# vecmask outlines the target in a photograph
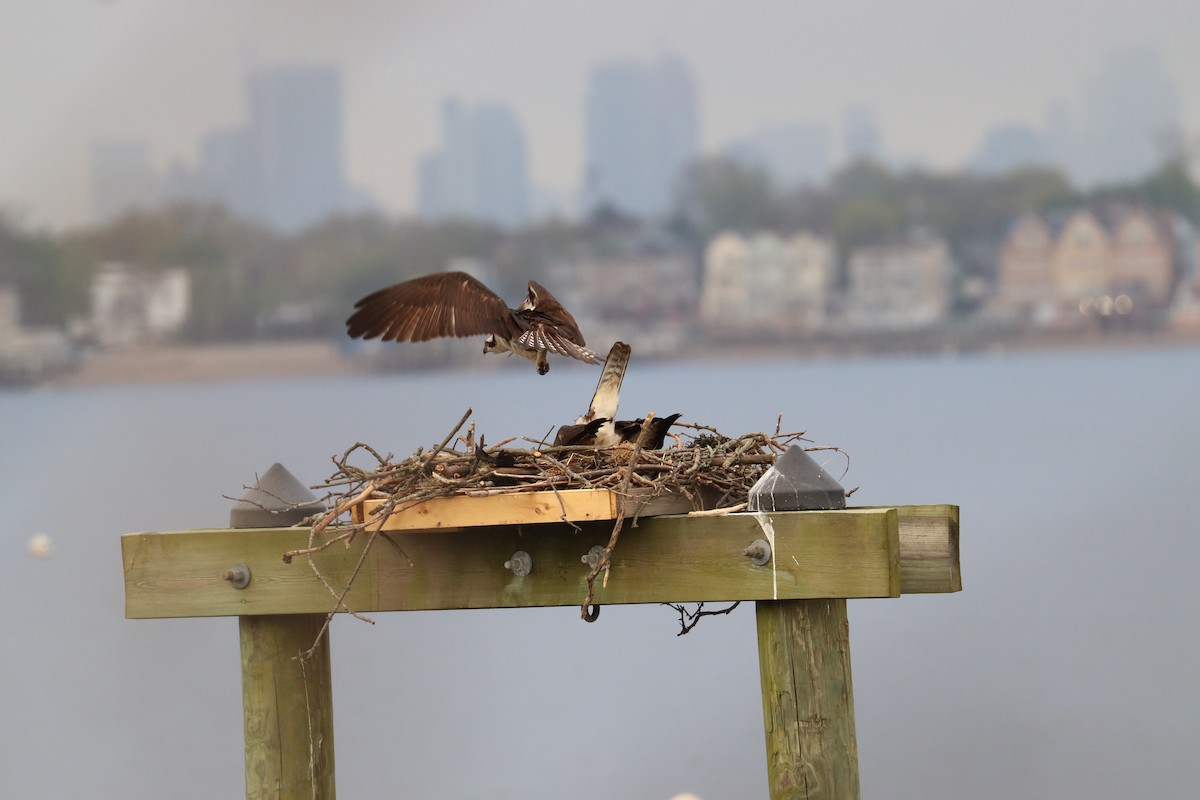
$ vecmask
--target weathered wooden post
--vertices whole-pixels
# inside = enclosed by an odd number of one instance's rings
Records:
[[[757,601],[756,608],[768,770],[772,800],[799,798],[856,798],[860,797],[846,599],[811,599],[807,600]]]
[[[843,597],[791,600],[758,600],[756,610],[768,771],[772,799],[858,798],[860,793],[846,601]],[[799,447],[793,445],[762,477],[751,490],[747,509],[767,520],[765,512],[845,508],[845,490]],[[764,562],[775,555],[767,551],[758,557]],[[768,521],[763,524],[771,539],[775,537]]]
[[[326,614],[243,615],[239,617],[243,699],[247,798],[254,800],[283,799],[331,800],[335,798],[331,668],[328,631],[322,636]],[[292,524],[324,509],[315,496],[277,462],[256,483],[231,510],[231,529],[275,527]],[[246,589],[255,576],[246,564],[232,564],[227,577],[235,588]]]

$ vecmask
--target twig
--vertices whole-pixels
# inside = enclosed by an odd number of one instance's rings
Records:
[[[746,501],[732,506],[702,510],[695,510],[688,513],[688,517],[722,516],[742,511],[749,505]]]
[[[704,610],[704,602],[700,602],[694,612],[688,612],[683,604],[667,603],[662,604],[675,609],[679,615],[681,629],[676,635],[681,636],[690,632],[698,623],[700,618],[707,616],[728,615],[739,606],[741,601],[736,601],[727,607],[713,611]]]
[[[651,422],[654,416],[654,412],[649,412],[645,417],[638,437],[626,467],[621,487],[617,494],[617,518],[610,539],[597,563],[590,571],[587,577],[587,595],[581,609],[581,618],[586,620],[590,614],[589,609],[594,597],[594,583],[601,570],[608,570],[611,560],[611,554],[617,543],[625,518],[625,503],[633,473],[642,449],[651,436]]]
[[[437,446],[430,452],[425,461],[426,468],[428,468],[434,458],[450,441],[467,421],[473,412],[469,407],[455,426]]]
[[[371,547],[380,531],[376,530],[369,535],[358,560],[337,600],[335,608],[327,614],[322,626],[317,635],[313,644],[304,654],[304,658],[310,658],[326,633],[333,618],[339,608],[348,608],[345,604],[345,598],[365,561]],[[369,623],[374,624],[373,620],[355,614],[358,618]]]

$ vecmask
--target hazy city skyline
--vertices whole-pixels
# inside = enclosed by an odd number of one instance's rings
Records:
[[[95,142],[144,139],[156,168],[196,164],[205,133],[246,123],[246,76],[257,70],[288,64],[330,64],[342,70],[345,156],[349,183],[363,187],[390,213],[415,213],[418,161],[439,145],[439,107],[451,95],[471,104],[500,103],[511,107],[528,141],[531,185],[566,197],[579,190],[586,164],[585,107],[589,72],[603,62],[676,56],[689,66],[698,87],[702,152],[713,153],[771,127],[813,123],[828,129],[839,162],[843,115],[851,108],[868,108],[879,126],[884,153],[893,161],[946,169],[967,165],[993,128],[1013,124],[1043,130],[1052,106],[1066,102],[1082,121],[1082,95],[1111,52],[1150,47],[1175,85],[1181,124],[1189,132],[1200,115],[1200,86],[1185,77],[1200,70],[1200,54],[1190,44],[1200,30],[1200,7],[1184,2],[1153,2],[1125,15],[1063,2],[1013,4],[1002,17],[983,19],[978,11],[935,0],[902,9],[874,1],[849,7],[780,7],[764,2],[729,6],[679,2],[610,3],[601,8],[562,7],[552,3],[375,3],[367,13],[352,16],[339,8],[267,2],[253,4],[181,2],[167,6],[134,0],[101,3],[78,1],[66,7],[23,2],[10,12],[0,38],[5,57],[0,100],[14,124],[0,126],[0,208],[31,224],[74,225],[92,220],[89,157]]]

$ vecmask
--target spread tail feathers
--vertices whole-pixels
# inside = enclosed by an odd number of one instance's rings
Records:
[[[605,362],[593,397],[589,409],[585,415],[577,419],[577,424],[584,424],[600,418],[614,419],[616,415],[619,402],[619,394],[623,379],[630,360],[631,346],[622,342],[616,342],[612,346]]]

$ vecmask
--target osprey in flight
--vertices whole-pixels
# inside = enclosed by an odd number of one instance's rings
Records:
[[[471,275],[463,272],[443,272],[412,279],[378,291],[357,301],[353,315],[347,320],[348,335],[353,338],[419,342],[441,337],[460,337],[485,334],[484,353],[512,352],[535,362],[539,375],[549,371],[547,356],[551,352],[593,364],[600,364],[602,359],[585,347],[585,341],[573,317],[547,290],[535,281],[529,280],[527,297],[517,309],[509,308],[504,300]]]

